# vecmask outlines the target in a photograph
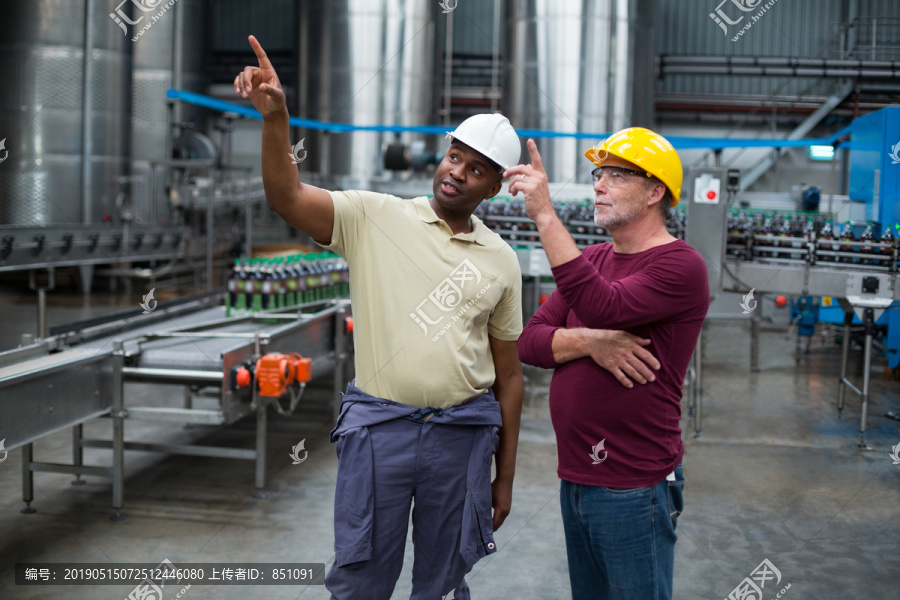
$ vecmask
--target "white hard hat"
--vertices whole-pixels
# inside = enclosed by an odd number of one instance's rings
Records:
[[[505,170],[519,163],[521,151],[521,144],[515,130],[506,117],[498,113],[489,114],[485,113],[472,116],[465,120],[453,131],[447,133],[447,138],[456,139],[482,154],[499,165]]]

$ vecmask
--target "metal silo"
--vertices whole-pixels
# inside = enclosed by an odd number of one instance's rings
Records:
[[[5,3],[0,21],[0,118],[0,139],[6,138],[7,159],[0,167],[0,224],[59,224],[95,222],[110,211],[114,199],[113,178],[126,171],[130,114],[130,43],[108,16],[116,6],[112,0],[34,0]],[[88,60],[84,60],[86,41],[90,44]]]
[[[503,94],[504,111],[517,128],[532,128],[568,132],[611,132],[625,126],[631,119],[631,75],[634,40],[631,35],[634,0],[618,0],[607,2],[584,0],[561,2],[549,0],[509,0],[507,14],[506,61],[506,83]],[[583,158],[584,151],[599,140],[576,140],[570,137],[538,140],[550,181],[566,181],[580,173],[577,181],[589,181],[588,163]]]
[[[437,3],[414,0],[315,0],[300,4],[300,33],[301,45],[299,76],[301,82],[299,116],[329,121],[366,125],[389,124],[417,125],[433,123],[434,61],[434,23],[432,19]],[[303,131],[310,160],[303,164],[304,170],[320,170],[333,178],[331,185],[363,185],[380,170],[382,144],[389,141],[408,143],[414,139],[408,133],[398,138],[392,134],[365,132],[323,134]]]
[[[167,131],[169,124],[166,91],[173,88],[206,94],[207,77],[203,74],[207,47],[206,39],[208,2],[204,0],[179,0],[134,44],[132,101],[133,105],[132,124],[131,156],[134,161],[134,173],[139,181],[147,182],[150,175],[150,161],[172,158],[166,155]],[[174,103],[174,122],[195,122],[194,131],[205,131],[206,110],[184,103]],[[165,207],[158,206],[155,213],[148,204],[147,185],[134,185],[132,189],[139,218],[146,221],[166,214]],[[160,177],[164,174],[161,168],[156,175]]]

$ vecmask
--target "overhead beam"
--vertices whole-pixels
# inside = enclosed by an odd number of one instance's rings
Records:
[[[803,138],[848,96],[854,90],[854,84],[851,80],[841,85],[839,89],[827,99],[797,127],[787,136],[786,140],[794,140]],[[745,191],[763,176],[787,150],[778,147],[759,161],[742,176],[740,190]]]

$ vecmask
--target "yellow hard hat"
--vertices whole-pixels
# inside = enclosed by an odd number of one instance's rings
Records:
[[[682,164],[676,151],[669,141],[662,136],[648,129],[639,127],[630,127],[613,134],[600,144],[587,150],[584,155],[597,166],[602,166],[603,161],[611,154],[639,166],[647,172],[662,181],[671,193],[673,198],[672,207],[679,203],[682,180]]]

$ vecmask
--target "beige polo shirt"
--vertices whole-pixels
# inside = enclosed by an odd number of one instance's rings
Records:
[[[331,244],[325,248],[344,256],[350,267],[350,284],[354,326],[356,385],[366,393],[417,407],[448,408],[482,393],[494,384],[495,375],[488,335],[503,341],[517,341],[522,329],[520,268],[514,251],[475,216],[470,217],[474,225],[471,233],[453,235],[448,225],[436,215],[425,196],[409,200],[389,195],[363,191],[331,192],[335,213]]]

